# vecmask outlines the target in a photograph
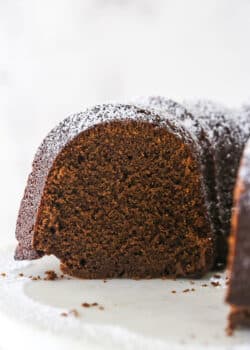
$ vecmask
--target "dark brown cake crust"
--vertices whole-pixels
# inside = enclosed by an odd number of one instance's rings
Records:
[[[227,241],[230,231],[230,226],[233,202],[233,193],[241,156],[245,145],[250,134],[250,119],[245,111],[241,110],[237,111],[228,109],[222,105],[217,104],[208,100],[198,101],[193,103],[189,102],[185,103],[187,109],[198,118],[205,127],[212,148],[212,152],[214,159],[214,169],[215,187],[217,195],[218,217],[217,233],[218,239],[217,250],[218,248],[218,263],[225,265],[228,253],[228,246]]]
[[[250,141],[248,141],[243,154],[238,174],[237,182],[235,187],[234,198],[235,207],[233,212],[232,221],[232,228],[229,243],[229,249],[230,247],[228,267],[230,272],[230,283],[226,300],[231,306],[231,312],[229,316],[230,325],[231,329],[241,325],[250,325],[250,253],[250,219],[249,221],[250,213]]]
[[[39,149],[33,164],[33,171],[30,176],[20,210],[17,225],[17,238],[19,242],[15,258],[20,259],[38,258],[44,254],[54,254],[62,260],[63,270],[76,276],[88,278],[125,277],[156,277],[168,275],[185,276],[189,275],[198,276],[209,270],[214,262],[214,235],[211,229],[211,222],[207,205],[206,188],[201,161],[201,150],[193,135],[180,124],[173,115],[160,116],[153,112],[131,106],[117,105],[98,106],[67,119],[49,134]],[[177,212],[173,213],[174,205],[170,201],[174,191],[176,195]],[[174,172],[169,177],[165,171]],[[176,160],[172,155],[173,149],[176,154]],[[124,204],[131,197],[132,202]],[[112,153],[109,146],[113,143]],[[119,199],[120,193],[125,195]]]

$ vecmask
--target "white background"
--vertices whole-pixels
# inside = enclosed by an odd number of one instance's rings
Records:
[[[0,176],[0,218],[1,222],[0,243],[13,240],[17,211],[35,150],[48,131],[59,121],[71,113],[79,111],[90,105],[111,100],[122,100],[133,96],[155,94],[161,94],[180,101],[184,98],[205,97],[236,106],[250,99],[250,0],[244,0],[110,0],[0,0]]]

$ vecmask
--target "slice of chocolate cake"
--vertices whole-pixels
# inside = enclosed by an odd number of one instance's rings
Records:
[[[215,238],[209,206],[203,153],[195,135],[171,112],[163,114],[129,105],[105,105],[96,107],[68,118],[52,131],[46,138],[37,152],[22,202],[17,223],[16,235],[18,242],[15,259],[29,259],[38,258],[45,254],[53,254],[60,259],[63,271],[72,275],[85,278],[129,277],[138,278],[169,276],[201,276],[213,266],[215,257]]]

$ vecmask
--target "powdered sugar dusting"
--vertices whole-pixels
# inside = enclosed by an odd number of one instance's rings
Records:
[[[182,125],[182,127],[190,133],[194,139],[198,134],[197,128],[200,126],[197,122],[184,106],[170,99],[165,98],[161,96],[150,96],[148,97],[140,97],[131,102],[140,107],[152,110],[152,111],[160,113],[161,116],[166,118],[177,124]]]

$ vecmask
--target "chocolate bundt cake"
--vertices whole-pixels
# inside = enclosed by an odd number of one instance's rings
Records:
[[[70,117],[49,133],[38,150],[21,205],[17,222],[16,236],[19,243],[15,255],[16,259],[35,259],[47,254],[53,254],[60,259],[63,271],[71,275],[86,278],[96,278],[121,277],[142,278],[166,276],[200,276],[211,269],[216,258],[216,236],[214,228],[214,217],[210,208],[213,189],[208,186],[210,177],[208,163],[202,145],[202,132],[193,132],[193,128],[185,124],[195,123],[192,117],[183,109],[181,118],[175,114],[177,109],[166,109],[164,113],[151,109],[129,105],[105,105],[96,107]],[[209,149],[207,153],[211,157]]]
[[[127,105],[108,105],[98,106],[67,118],[49,133],[38,150],[20,208],[16,229],[17,245],[15,259],[36,259],[46,254],[53,254],[60,259],[63,271],[71,275],[86,278],[103,278],[120,277],[143,278],[170,276],[187,276],[200,277],[218,263],[225,263],[227,254],[227,238],[229,234],[234,185],[242,151],[250,132],[250,114],[247,108],[236,113],[209,102],[184,103],[185,108],[173,101],[160,97],[151,97],[137,100]]]

